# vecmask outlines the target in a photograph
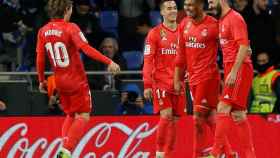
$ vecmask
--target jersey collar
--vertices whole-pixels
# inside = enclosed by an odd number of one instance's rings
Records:
[[[208,17],[206,14],[204,15],[202,16],[204,16],[203,19],[198,22],[196,21],[192,18],[190,18],[192,22],[194,25],[198,25],[204,22]]]
[[[178,27],[178,25],[175,30],[171,30],[171,29],[163,25],[163,23],[161,23],[161,25],[164,29],[168,30],[168,31],[173,33],[177,31]]]
[[[64,19],[60,18],[54,18],[56,19],[51,19],[51,22],[65,22]]]
[[[220,18],[220,20],[224,19],[227,15],[230,15],[228,14],[234,10],[231,8],[230,9],[224,16]]]

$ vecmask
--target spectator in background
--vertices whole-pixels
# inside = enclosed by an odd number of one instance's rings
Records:
[[[144,101],[143,97],[141,96],[140,91],[137,87],[133,86],[127,86],[122,90],[121,95],[121,101],[119,105],[117,105],[115,112],[115,114],[120,115],[135,115],[148,114],[152,114],[152,105],[150,104],[145,104]]]
[[[119,0],[119,32],[120,46],[122,51],[135,50],[142,50],[145,37],[148,32],[150,28],[149,11],[154,9],[155,8],[155,4],[154,0]]]
[[[247,21],[249,14],[249,10],[251,9],[252,5],[252,1],[249,2],[249,0],[235,0],[234,2],[233,0],[233,5],[234,9],[240,13],[243,17],[245,20],[246,21]]]
[[[253,52],[257,52],[261,50],[268,50],[269,52],[273,52],[273,48],[275,44],[275,33],[274,22],[271,14],[271,10],[268,7],[268,0],[253,0],[253,5],[247,8],[249,9],[243,12],[247,12],[248,16],[245,16],[246,23],[248,24],[248,28],[249,36],[250,41]],[[253,58],[255,62],[256,60],[256,53],[253,53]]]
[[[0,34],[2,31],[3,43],[3,48],[1,52],[0,50],[0,64],[1,66],[0,71],[11,71],[11,70],[15,71],[16,66],[20,61],[20,59],[18,59],[17,50],[18,47],[22,42],[26,33],[29,29],[23,22],[23,16],[20,10],[21,8],[20,1],[18,0],[11,0],[13,1],[4,0],[0,6],[1,13],[0,16],[0,21],[2,22],[0,26]]]
[[[0,99],[0,111],[5,111],[7,107],[6,108],[6,104],[2,101]]]
[[[103,39],[107,34],[103,32],[99,24],[99,22],[93,11],[89,0],[77,0],[75,4],[75,9],[73,9],[73,16],[71,17],[71,21],[72,21],[78,25],[81,29],[81,30],[84,34],[88,40],[90,44],[97,46],[100,45],[100,44]]]
[[[257,64],[256,68],[258,72],[257,76],[255,77],[253,81],[252,92],[253,92],[252,97],[252,103],[250,108],[250,112],[253,113],[263,113],[280,112],[280,73],[274,69],[274,66],[272,66],[272,62],[270,61],[269,54],[266,52],[262,52],[257,55]]]
[[[111,37],[106,37],[102,42],[99,48],[100,52],[101,52],[106,56],[108,57],[116,63],[119,64],[122,70],[126,70],[126,62],[119,52],[119,47],[118,43],[116,39]],[[121,79],[125,76],[114,76],[110,75],[100,76],[102,75],[95,76],[91,75],[90,77],[89,75],[89,80],[90,84],[93,89],[106,90],[111,90],[120,89],[121,81]],[[85,66],[86,70],[97,71],[105,71],[107,70],[107,66],[99,63],[93,62],[87,57],[85,57]],[[112,87],[113,83],[114,81],[115,83],[115,87]]]
[[[97,8],[100,10],[104,11],[105,10],[118,10],[118,0],[94,0],[95,3]]]
[[[274,28],[276,28],[276,39],[275,52],[273,57],[278,63],[275,64],[279,64],[279,67],[278,67],[280,70],[280,1],[276,0],[275,0],[274,5],[272,10],[273,16],[273,20],[275,24]]]

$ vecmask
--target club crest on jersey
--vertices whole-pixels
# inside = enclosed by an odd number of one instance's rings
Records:
[[[221,32],[224,32],[225,30],[225,26],[223,24],[221,27]]]
[[[184,34],[187,34],[188,33],[190,28],[192,24],[192,22],[190,20],[185,27],[184,30]]]
[[[167,40],[167,36],[166,38],[167,34],[163,29],[160,30],[160,34],[161,40],[165,41],[163,40]]]
[[[202,30],[201,35],[201,36],[206,37],[208,34],[208,30],[206,28]]]

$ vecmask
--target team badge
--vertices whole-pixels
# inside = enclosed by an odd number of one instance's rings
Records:
[[[167,40],[167,36],[166,38],[167,34],[162,28],[160,31],[160,34],[161,40]]]
[[[208,30],[207,29],[203,29],[201,33],[201,36],[206,37],[208,34]]]
[[[190,20],[185,27],[184,30],[184,34],[187,34],[188,33],[190,28],[192,24],[192,22]]]

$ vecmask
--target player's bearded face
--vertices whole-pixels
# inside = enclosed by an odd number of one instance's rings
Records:
[[[184,8],[186,12],[187,16],[189,16],[193,18],[197,17],[196,16],[196,11],[193,0],[185,0],[184,4]]]
[[[176,21],[177,16],[177,12],[178,12],[176,3],[173,1],[168,1],[164,3],[164,7],[161,12],[162,15],[165,20],[172,22]]]
[[[222,12],[221,4],[220,0],[208,0],[209,5],[209,9],[214,10],[215,10],[217,16],[220,17]]]

